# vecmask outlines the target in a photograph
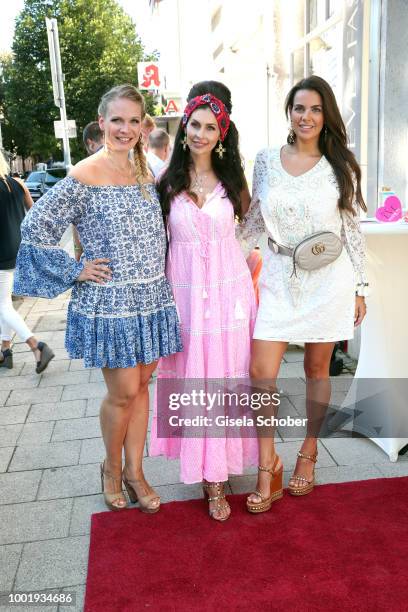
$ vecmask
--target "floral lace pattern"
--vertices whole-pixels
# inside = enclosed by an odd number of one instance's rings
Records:
[[[138,363],[149,363],[161,357],[181,350],[179,323],[170,287],[164,275],[166,242],[160,207],[154,186],[147,186],[151,197],[150,202],[144,199],[140,186],[87,186],[70,176],[59,183],[35,204],[21,226],[22,242],[18,256],[15,277],[15,293],[51,298],[73,287],[68,313],[66,348],[72,358],[84,358],[86,367],[133,367]],[[63,233],[71,222],[77,228],[86,259],[108,258],[113,279],[103,285],[93,282],[76,282],[77,278],[83,268],[83,263],[74,261],[59,245]]]
[[[299,176],[293,176],[286,172],[281,163],[279,150],[264,149],[259,152],[255,162],[253,182],[253,196],[250,208],[242,224],[237,227],[237,237],[246,254],[256,245],[261,234],[265,232],[279,243],[292,248],[307,236],[322,230],[333,232],[341,237],[345,248],[338,259],[329,265],[313,271],[306,271],[298,268],[294,275],[292,261],[290,257],[266,251],[260,281],[260,307],[254,336],[267,339],[316,342],[351,338],[353,334],[354,286],[366,283],[364,268],[364,242],[359,223],[359,217],[340,210],[338,206],[339,195],[336,178],[332,169],[325,157],[321,157],[313,168]],[[322,316],[323,311],[316,314],[318,308],[324,308],[327,314]],[[260,322],[269,322],[268,330]],[[313,322],[319,320],[319,329]]]

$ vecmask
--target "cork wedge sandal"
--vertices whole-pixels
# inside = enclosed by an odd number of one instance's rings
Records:
[[[305,495],[309,493],[313,490],[315,484],[314,469],[313,471],[313,475],[311,480],[308,480],[305,476],[301,475],[292,475],[289,482],[288,486],[288,490],[290,494],[296,496],[300,496]],[[302,452],[298,450],[297,457],[309,460],[316,464],[318,452],[314,453],[313,455],[309,455]],[[297,484],[290,484],[295,483]]]
[[[268,511],[271,507],[273,502],[283,498],[283,466],[282,464],[278,470],[276,467],[279,461],[279,456],[276,454],[274,462],[271,468],[267,468],[262,466],[258,466],[258,471],[268,472],[271,476],[270,485],[270,494],[268,497],[264,497],[257,489],[250,495],[255,495],[260,498],[260,502],[255,502],[247,498],[246,504],[247,510],[251,513],[260,513]]]

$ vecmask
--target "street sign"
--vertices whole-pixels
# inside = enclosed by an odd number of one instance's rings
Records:
[[[174,99],[167,100],[167,104],[164,111],[166,115],[169,114],[175,114],[180,113],[181,108],[178,105]]]
[[[138,85],[139,89],[144,90],[159,90],[161,85],[160,76],[159,64],[156,62],[139,62],[137,67],[138,73]]]
[[[54,121],[54,134],[57,139],[62,139],[65,137],[64,128],[64,124],[62,120],[57,120],[59,121]],[[76,138],[77,135],[76,124],[75,120],[67,120],[67,138]]]

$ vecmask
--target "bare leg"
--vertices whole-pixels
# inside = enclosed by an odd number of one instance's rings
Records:
[[[100,413],[100,420],[102,435],[106,450],[105,469],[114,479],[105,478],[105,490],[109,493],[120,493],[122,476],[122,451],[129,422],[132,415],[133,406],[139,392],[141,373],[141,366],[139,365],[134,368],[121,368],[113,369],[103,368],[102,370],[108,392],[102,403]]]
[[[275,341],[253,340],[251,356],[250,373],[251,379],[254,386],[264,387],[270,393],[276,392],[276,381],[279,371],[282,358],[286,350],[288,343]],[[259,436],[259,465],[268,468],[272,468],[275,457],[274,430],[271,430],[271,435],[267,437],[263,436]],[[259,471],[257,485],[256,489],[265,497],[269,496],[271,478],[269,472]],[[255,504],[260,502],[259,496],[255,494],[251,494],[248,499]],[[271,414],[274,414],[274,409],[271,405],[270,410]],[[281,462],[279,462],[275,468],[280,469]]]
[[[319,432],[327,411],[327,407],[330,401],[331,391],[331,385],[329,375],[330,361],[335,342],[328,342],[326,343],[306,343],[305,348],[304,364],[306,379],[306,413],[308,421],[307,430],[307,435],[301,447],[301,452],[308,455],[315,455],[317,448],[317,441]],[[294,475],[303,476],[310,481],[313,477],[315,464],[310,460],[298,457],[295,469]],[[291,479],[289,483],[290,487],[302,487],[301,481]]]
[[[157,366],[157,361],[150,364],[140,366],[140,376],[139,391],[133,402],[124,442],[125,456],[125,460],[124,475],[127,480],[131,481],[135,488],[139,498],[156,494],[150,485],[145,481],[142,465],[144,447],[146,439],[149,410],[149,394],[148,387],[151,376]],[[159,496],[154,504],[153,501],[146,502],[149,508],[159,507],[160,503]]]

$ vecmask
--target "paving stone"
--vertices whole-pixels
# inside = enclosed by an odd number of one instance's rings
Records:
[[[41,501],[7,505],[0,507],[0,544],[27,542],[52,538],[59,538],[67,536],[69,528],[69,523],[72,505],[72,500],[63,500]]]
[[[322,443],[330,453],[338,465],[360,465],[389,463],[389,457],[375,444],[369,439],[359,437],[351,438],[346,436],[341,438],[330,438],[322,439]]]
[[[289,363],[282,363],[280,367],[279,373],[279,377],[284,378],[304,378],[305,376],[303,362],[291,362]]]
[[[80,584],[86,574],[89,543],[89,537],[83,536],[29,543],[24,546],[15,582],[15,588],[21,590],[39,589],[64,586],[68,583]]]
[[[60,310],[54,313],[46,314],[41,317],[34,329],[35,334],[38,335],[43,336],[42,332],[49,331],[65,330],[66,326],[66,315],[65,311],[60,309]]]
[[[284,469],[289,470],[293,470],[295,466],[297,457],[297,453],[300,448],[301,444],[299,441],[293,440],[275,443],[276,451],[280,456],[284,465]],[[320,441],[318,443],[318,463],[319,467],[335,467],[336,463],[327,451]]]
[[[52,339],[53,347],[58,348],[64,348],[65,346],[65,342],[66,332],[65,330],[63,331],[57,331],[53,333]]]
[[[13,354],[22,352],[28,354],[30,358],[34,361],[32,353],[28,346],[25,342],[15,342],[13,345]],[[38,340],[48,343],[52,340],[52,337],[54,332],[50,331],[44,331],[41,336]]]
[[[99,416],[100,409],[102,398],[98,397],[99,398],[92,398],[87,400],[87,406],[85,416]]]
[[[5,405],[6,401],[10,394],[10,391],[8,390],[0,390],[0,406],[1,406]]]
[[[23,364],[17,364],[13,362],[13,367],[12,369],[2,368],[0,371],[0,386],[2,389],[2,382],[1,382],[3,378],[14,377],[21,375],[23,367]]]
[[[14,425],[10,425],[0,426],[0,447],[15,446],[18,438],[23,427],[23,424],[18,424]]]
[[[2,390],[25,389],[30,389],[38,387],[40,380],[40,376],[36,374],[32,375],[22,376],[2,379],[1,384]]]
[[[232,476],[229,477],[229,481],[231,489],[233,494],[240,494],[252,492],[256,487],[257,478],[256,473],[252,475]]]
[[[72,371],[81,371],[85,369],[83,364],[83,360],[81,359],[73,359],[70,361],[70,365],[69,370]],[[91,370],[93,369],[89,368],[87,369],[93,371]]]
[[[99,418],[97,417],[86,417],[88,418],[70,419],[58,421],[57,420],[52,438],[52,442],[79,439],[92,438],[101,436]]]
[[[99,397],[104,397],[106,394],[106,388],[105,383],[100,382],[98,383],[93,383],[77,385],[67,385],[64,389],[62,400],[64,401],[76,399],[85,399]]]
[[[11,544],[13,545],[0,546],[0,592],[12,591],[12,589],[14,578],[18,565],[20,559],[20,555],[23,547],[22,544]]]
[[[347,482],[371,479],[374,478],[381,478],[382,476],[379,466],[371,465],[338,466],[337,467],[321,468],[316,465],[316,482],[319,484]]]
[[[42,381],[45,377],[49,377],[61,373],[68,371],[69,366],[70,362],[69,359],[65,359],[57,360],[53,359],[49,364],[46,369],[42,376]],[[23,363],[23,369],[22,374],[29,374],[33,368],[31,363]],[[54,349],[54,345],[52,348]]]
[[[26,419],[30,406],[28,405],[21,405],[23,406],[0,407],[0,425],[9,425],[13,424],[24,423]]]
[[[0,474],[0,489],[1,493],[0,498],[0,505],[13,504],[21,502],[26,502],[35,500],[39,484],[42,476],[42,472],[38,470],[34,471],[29,471]]]
[[[6,472],[8,466],[14,451],[14,447],[3,447],[5,448],[0,448],[0,473]]]
[[[143,468],[145,476],[148,482],[153,486],[172,484],[178,484],[180,480],[179,472],[180,474],[179,460],[168,460],[163,457],[146,457],[143,462]]]
[[[96,495],[90,495],[83,497],[74,498],[69,535],[71,536],[78,535],[86,535],[90,533],[90,522],[92,514],[108,511],[107,507],[104,502],[103,494]]]
[[[301,362],[303,363],[304,357],[304,350],[299,349],[295,347],[291,348],[292,347],[288,347],[288,350],[285,352],[284,357],[284,361],[288,363]]]
[[[408,476],[408,461],[402,461],[401,463],[399,459],[398,463],[390,463],[392,462],[378,464],[377,467],[382,476],[391,477]]]
[[[97,438],[86,439],[82,440],[81,447],[81,451],[80,455],[79,464],[99,463],[102,462],[105,456],[105,447],[101,437]]]
[[[46,372],[42,377],[42,379],[39,385],[39,388],[50,387],[54,387],[60,385],[76,385],[74,386],[81,385],[88,383],[90,375],[90,373],[86,371],[79,372],[66,372],[58,374],[52,373],[47,374]]]
[[[40,444],[44,444],[50,441],[51,437],[54,427],[54,421],[46,421],[48,422],[32,423],[28,423],[23,426],[22,430],[17,442],[17,446],[36,446]]]
[[[73,400],[75,401],[61,402],[52,405],[51,403],[33,405],[28,416],[27,422],[46,421],[53,420],[57,421],[60,420],[80,418],[84,416],[86,408],[86,400]]]
[[[193,484],[188,484],[179,483],[179,484],[155,486],[155,491],[160,495],[162,503],[167,503],[173,501],[179,501],[203,498],[203,492],[201,484],[197,483]]]
[[[95,369],[91,371],[90,383],[91,382],[95,382],[104,381],[103,375],[101,370],[99,369]]]
[[[23,363],[28,364],[29,368],[31,363],[32,372],[35,372],[35,366],[31,351],[25,352],[15,353],[13,356],[13,362],[19,364]],[[63,360],[67,361],[69,358],[67,351],[63,348],[59,348],[52,346],[51,341],[49,344],[53,351],[55,356],[51,363],[55,364],[58,360]]]
[[[86,439],[82,440],[81,452],[80,455],[79,464],[100,463],[102,462],[105,456],[105,447],[102,438],[94,438]],[[145,444],[143,457],[146,457],[148,453],[147,452],[147,445]],[[123,458],[124,461],[124,455]]]
[[[50,312],[59,311],[63,308],[63,303],[60,299],[59,301],[53,300],[52,302],[48,303],[41,303],[37,302],[33,307],[31,310],[31,313],[46,313]]]
[[[99,464],[88,464],[86,465],[78,465],[74,466],[48,469],[44,471],[38,495],[38,500],[54,499],[81,496],[88,495],[100,492],[101,488]]]
[[[7,401],[7,405],[19,405],[29,403],[33,404],[49,402],[57,402],[61,400],[62,390],[63,388],[61,386],[57,387],[41,388],[19,390],[12,390],[10,396]]]
[[[289,401],[293,404],[297,411],[299,415],[306,415],[306,393],[303,394],[304,395],[288,396]],[[336,410],[340,410],[346,395],[346,391],[332,391],[330,398],[330,405]],[[306,392],[306,386],[304,391]]]
[[[83,585],[64,587],[61,591],[61,593],[74,592],[76,597],[75,598],[75,606],[65,606],[60,604],[59,608],[59,612],[83,612],[84,609],[85,591],[86,588],[84,583]],[[85,575],[84,578],[85,581]]]
[[[25,470],[33,470],[74,465],[78,464],[81,442],[80,440],[74,440],[65,442],[51,443],[35,446],[18,446],[15,451],[12,461],[9,468],[9,472]]]
[[[305,395],[305,382],[302,378],[284,377],[279,377],[277,381],[277,387],[279,391],[286,395],[296,396],[297,395]]]

